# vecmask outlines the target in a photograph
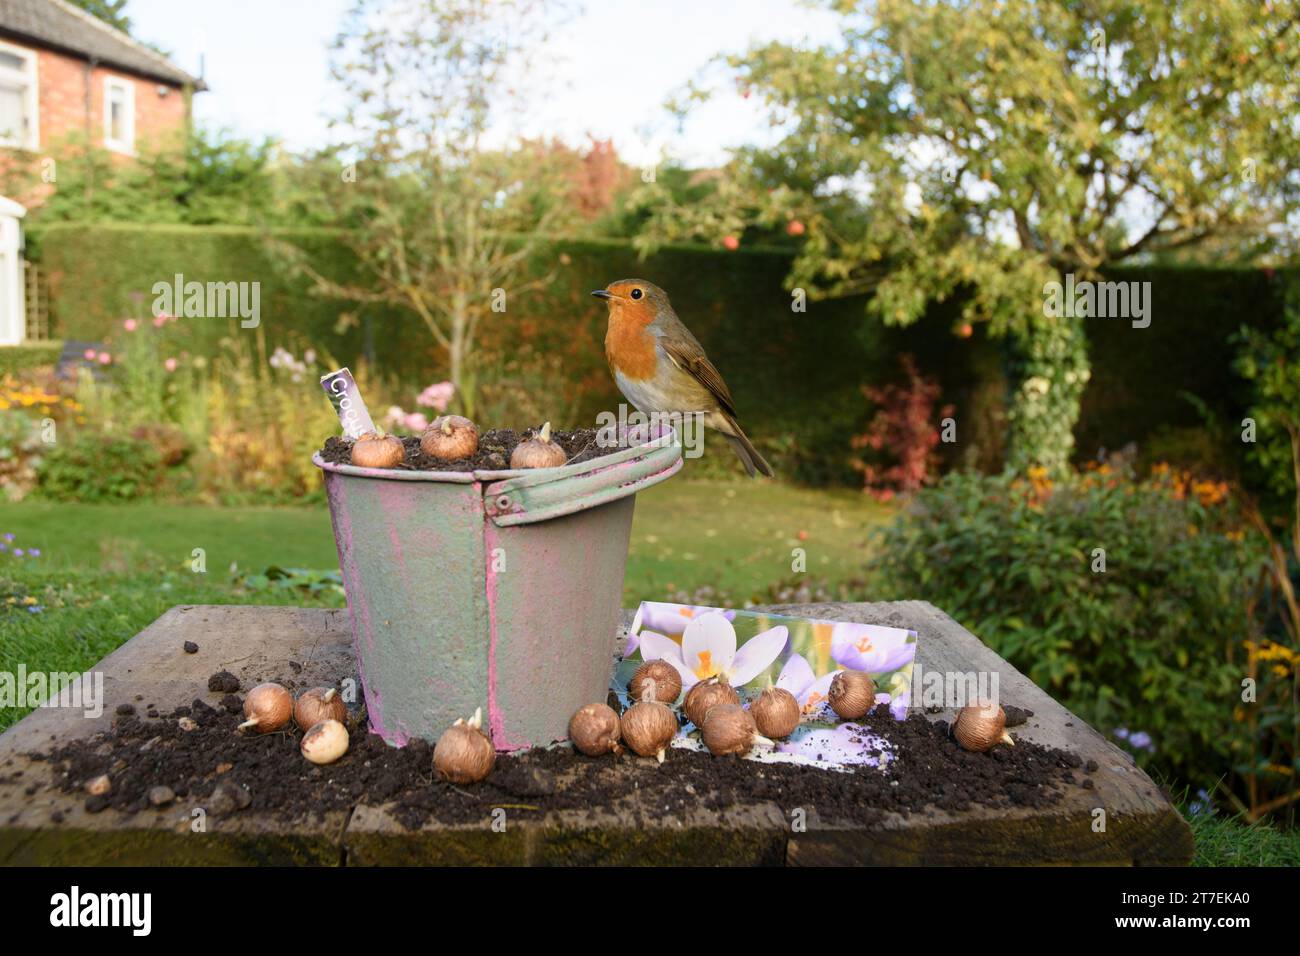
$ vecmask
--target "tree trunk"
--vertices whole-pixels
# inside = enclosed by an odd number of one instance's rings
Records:
[[[469,348],[466,334],[469,323],[468,303],[465,294],[459,290],[454,293],[449,340],[449,378],[455,388],[455,396],[460,409],[466,415],[472,417],[474,413],[475,398],[471,384],[466,380],[465,363]]]

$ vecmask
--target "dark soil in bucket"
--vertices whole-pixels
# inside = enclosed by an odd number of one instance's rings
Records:
[[[496,429],[481,433],[477,452],[472,458],[448,460],[433,457],[422,452],[419,437],[402,437],[406,457],[392,470],[444,471],[465,472],[479,470],[491,471],[508,470],[511,455],[518,444],[533,437],[541,429],[541,425],[520,432],[513,429]],[[597,444],[597,431],[594,427],[562,431],[551,430],[551,439],[565,451],[568,464],[582,463],[622,449],[604,448]],[[327,439],[320,451],[323,461],[333,464],[351,464],[352,441],[336,436]]]
[[[366,731],[362,713],[350,716],[351,750],[337,763],[319,768],[305,760],[298,749],[302,734],[294,728],[260,736],[238,733],[238,699],[230,695],[214,706],[200,700],[158,718],[122,714],[110,732],[74,742],[33,758],[51,762],[55,785],[65,792],[80,792],[87,781],[106,773],[113,784],[109,795],[86,798],[86,809],[137,813],[159,805],[202,807],[218,816],[248,811],[286,821],[347,810],[359,804],[387,805],[400,824],[413,830],[428,822],[451,824],[484,822],[499,805],[532,816],[552,810],[614,810],[627,803],[672,815],[696,807],[715,809],[771,801],[787,812],[797,807],[815,811],[824,823],[871,825],[891,811],[905,816],[933,807],[957,812],[974,806],[1041,808],[1059,803],[1067,787],[1091,785],[1079,756],[1024,741],[983,754],[965,752],[949,737],[946,725],[914,714],[901,723],[883,712],[856,722],[892,744],[897,758],[884,770],[863,767],[847,773],[785,764],[769,764],[670,748],[664,764],[629,754],[589,759],[564,746],[499,756],[491,775],[481,784],[454,786],[438,779],[432,769],[432,745],[418,740],[396,749]],[[640,823],[639,809],[630,818]]]

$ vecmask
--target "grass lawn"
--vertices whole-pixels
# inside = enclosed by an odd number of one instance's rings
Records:
[[[1219,815],[1200,814],[1192,815],[1181,807],[1192,828],[1196,845],[1193,866],[1204,867],[1248,866],[1293,867],[1300,866],[1300,829],[1283,830],[1265,823],[1247,824],[1236,818]]]
[[[638,495],[625,587],[625,604],[663,598],[681,590],[692,591],[707,584],[742,603],[776,581],[793,578],[793,549],[804,549],[808,576],[835,582],[862,577],[867,569],[867,529],[886,520],[893,511],[862,494],[846,490],[811,490],[762,481],[681,481],[673,479]]]
[[[793,548],[804,549],[808,574],[834,582],[862,575],[866,564],[866,530],[889,517],[889,510],[863,495],[847,490],[813,490],[766,482],[674,481],[659,485],[638,496],[626,581],[628,602],[664,597],[667,592],[709,585],[743,597],[792,574]],[[140,572],[147,566],[190,572],[194,549],[203,549],[209,575],[226,575],[232,567],[245,574],[271,566],[337,569],[337,559],[326,508],[224,508],[189,505],[123,506],[29,502],[0,505],[0,532],[15,533],[16,544],[40,547],[43,556],[22,566],[26,575],[48,576]],[[1,573],[19,566],[12,561],[0,565]]]
[[[0,532],[15,535],[10,547],[41,550],[40,557],[18,559],[0,553],[0,602],[14,597],[10,611],[0,610],[0,671],[14,671],[21,662],[30,670],[79,672],[138,632],[168,608],[181,603],[245,603],[343,606],[342,592],[329,580],[267,581],[262,573],[271,566],[337,571],[337,559],[326,508],[227,508],[163,504],[124,506],[27,502],[0,505]],[[678,478],[638,495],[625,590],[625,605],[707,585],[738,601],[761,594],[768,585],[791,576],[792,548],[805,549],[809,576],[835,582],[863,575],[867,531],[890,513],[865,496],[848,491],[817,491],[768,482],[685,481]],[[15,709],[0,709],[0,730],[22,717]],[[193,571],[194,551],[202,548],[206,572]]]

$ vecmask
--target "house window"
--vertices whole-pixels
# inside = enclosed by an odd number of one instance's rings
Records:
[[[130,82],[114,77],[106,77],[104,88],[104,141],[107,148],[121,152],[130,153],[134,152],[135,138],[134,88]]]
[[[37,64],[35,52],[5,43],[0,43],[0,146],[35,150],[38,146]]]

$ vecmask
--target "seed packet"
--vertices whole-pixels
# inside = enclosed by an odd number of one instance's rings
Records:
[[[698,681],[718,676],[726,679],[749,701],[770,685],[783,687],[796,697],[804,716],[799,728],[786,740],[776,742],[775,747],[755,747],[749,757],[770,762],[797,762],[838,769],[857,764],[884,766],[893,758],[889,744],[860,723],[839,720],[826,699],[833,676],[846,668],[870,673],[877,687],[877,714],[890,713],[897,721],[907,718],[918,634],[914,630],[878,625],[791,617],[755,611],[643,601],[635,615],[612,689],[626,705],[626,683],[644,660],[662,659],[677,669],[683,680],[683,694]],[[697,729],[687,721],[673,746],[700,749]]]

